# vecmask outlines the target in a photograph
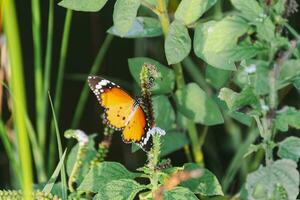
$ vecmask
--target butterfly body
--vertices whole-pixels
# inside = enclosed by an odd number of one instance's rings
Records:
[[[104,109],[105,117],[104,122],[110,127],[118,131],[122,131],[122,137],[124,142],[127,143],[136,142],[143,150],[147,150],[147,145],[150,135],[148,135],[148,131],[152,128],[148,122],[146,114],[141,106],[141,101],[133,98],[118,85],[106,79],[96,76],[88,76],[88,82],[91,89],[96,96],[100,104]]]

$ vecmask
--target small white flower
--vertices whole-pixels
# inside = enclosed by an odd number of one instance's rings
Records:
[[[80,146],[86,145],[88,142],[88,136],[81,130],[77,129],[75,132],[74,138],[75,137],[78,141]]]
[[[252,64],[246,67],[244,68],[246,69],[244,69],[246,73],[251,74],[255,72],[256,72],[256,65],[254,64]]]
[[[162,129],[158,127],[154,127],[148,131],[148,134],[153,136],[155,134],[160,134],[158,135],[162,136],[166,134],[165,130]]]
[[[267,105],[263,105],[261,106],[262,110],[267,111],[269,111],[269,107]]]

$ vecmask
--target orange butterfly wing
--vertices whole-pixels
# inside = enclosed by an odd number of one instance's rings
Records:
[[[136,104],[134,99],[117,85],[107,80],[100,77],[92,76],[88,78],[89,85],[92,90],[97,97],[101,105],[101,106],[105,108],[105,115],[106,123],[112,128],[116,130],[123,130],[122,137],[125,143],[133,142],[138,143],[142,148],[146,144],[149,137],[145,137],[145,132],[146,134],[150,126],[148,126],[145,114],[140,105]]]

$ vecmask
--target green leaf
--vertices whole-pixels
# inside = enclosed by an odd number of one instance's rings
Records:
[[[137,38],[150,37],[154,37],[162,35],[162,32],[159,20],[155,19],[157,18],[145,17],[137,17],[134,21],[132,26],[129,30],[125,35],[120,35],[115,26],[111,27],[107,32],[113,35],[126,38]]]
[[[275,198],[278,193],[278,187],[283,187],[289,197],[286,199],[292,200],[296,199],[299,192],[299,174],[297,170],[297,165],[293,160],[281,159],[283,160],[278,160],[269,166],[265,167],[261,167],[256,171],[248,175],[245,188],[246,187],[248,194],[248,199],[271,199]]]
[[[189,141],[186,135],[182,133],[178,132],[174,132],[170,131],[172,132],[167,132],[167,134],[165,136],[161,137],[162,143],[161,152],[160,156],[161,154],[162,157],[174,152],[182,148],[186,145],[189,144]]]
[[[96,151],[94,147],[94,142],[93,138],[95,137],[95,133],[94,135],[89,136],[89,141],[86,148],[86,154],[84,158],[82,158],[82,165],[78,173],[78,175],[76,178],[76,182],[77,184],[81,183],[83,179],[88,172],[90,167],[90,163],[95,156],[96,155]],[[67,161],[66,170],[68,175],[72,174],[71,173],[76,160],[78,149],[79,145],[77,143],[71,150],[68,156]]]
[[[241,66],[235,75],[235,83],[241,87],[239,88],[243,88],[250,85],[254,89],[254,93],[257,95],[264,95],[268,93],[269,91],[269,86],[268,79],[267,79],[269,71],[268,66],[268,62],[261,60],[247,60],[243,62],[242,61]]]
[[[257,36],[260,38],[269,42],[272,42],[275,38],[275,26],[274,24],[268,16],[267,18],[262,21],[263,22],[258,22],[256,23],[257,29]]]
[[[87,191],[96,193],[100,188],[105,186],[108,183],[113,180],[126,179],[133,179],[140,175],[137,173],[133,173],[127,170],[124,166],[119,163],[115,162],[104,162],[90,169],[88,173],[80,185],[78,189],[82,191]]]
[[[165,191],[163,194],[163,199],[166,200],[198,200],[198,199],[191,191],[186,188],[181,187],[177,187],[171,190]]]
[[[179,21],[180,21],[186,25],[188,25],[194,22],[203,15],[203,13],[216,3],[217,0],[182,0],[178,6],[178,7],[175,13],[175,19]]]
[[[219,94],[219,98],[225,101],[227,105],[230,110],[236,110],[245,106],[251,105],[251,106],[255,108],[256,107],[259,105],[259,101],[258,97],[254,94],[252,88],[248,87],[246,87],[239,93],[237,93],[232,90],[228,88],[223,88],[221,89]]]
[[[255,22],[261,19],[261,18],[264,14],[264,10],[263,9],[256,0],[231,0],[231,2],[235,8],[241,11],[243,17],[250,21]]]
[[[102,9],[107,2],[109,0],[83,0],[85,1],[79,0],[63,0],[57,4],[59,5],[66,8],[77,11],[92,12],[96,12]]]
[[[142,185],[141,185],[135,181],[130,179],[121,179],[119,180],[114,180],[109,182],[101,187],[98,188],[99,190],[97,194],[94,198],[96,200],[112,199],[123,200],[133,200],[139,191],[146,189],[146,187]]]
[[[180,22],[176,20],[171,23],[168,34],[167,34],[164,47],[165,47],[166,59],[167,57],[168,64],[173,64],[181,62],[189,53],[191,49],[191,41],[187,28]]]
[[[132,27],[136,18],[137,12],[140,5],[140,0],[117,0],[114,6],[113,17],[114,26],[117,33],[122,37],[124,37]]]
[[[292,59],[284,62],[280,70],[279,76],[280,88],[287,85],[287,84],[291,83],[298,78],[299,78],[300,74],[300,60],[298,59]]]
[[[236,70],[234,62],[240,59],[235,57],[233,52],[237,45],[238,38],[247,32],[248,26],[246,22],[240,18],[236,17],[227,17],[218,22],[212,21],[205,23],[199,23],[196,27],[194,37],[194,50],[195,54],[206,62],[210,65],[217,68],[228,70]]]
[[[287,138],[286,139],[279,143],[278,155],[279,157],[293,160],[297,163],[300,157],[300,138],[294,137],[295,136],[291,136]]]
[[[154,115],[156,126],[157,126],[165,130],[166,131],[170,130],[175,121],[175,114],[172,106],[170,103],[169,99],[164,95],[158,95],[160,96],[155,96],[152,98],[153,102]]]
[[[277,0],[277,1],[273,7],[273,8],[276,12],[277,14],[282,15],[286,8],[285,6],[286,2],[285,0]]]
[[[188,163],[184,165],[184,170],[188,170],[189,171],[197,169],[202,169],[203,171],[203,175],[198,178],[193,178],[183,182],[180,185],[187,188],[196,194],[200,194],[204,196],[210,196],[223,195],[222,189],[220,184],[218,180],[215,175],[208,170],[202,168],[198,165],[194,163]]]
[[[231,75],[231,71],[225,70],[220,69],[212,67],[208,65],[207,65],[205,69],[205,77],[206,81],[216,89],[219,89],[225,85],[228,81]]]
[[[278,111],[276,117],[275,121],[275,125],[277,129],[284,132],[288,131],[289,126],[298,129],[300,129],[300,112],[293,107],[284,107],[282,110]]]
[[[220,124],[224,122],[222,115],[217,105],[212,99],[208,97],[204,91],[195,83],[190,83],[185,86],[185,87],[181,89],[176,91],[176,103],[179,111],[187,117],[193,120],[194,122],[203,124],[208,125],[213,125]]]
[[[128,59],[129,69],[131,74],[135,80],[136,82],[140,84],[140,78],[139,78],[142,67],[145,63],[152,64],[156,66],[158,73],[160,73],[160,77],[156,79],[155,79],[153,87],[150,89],[153,94],[160,94],[169,93],[173,90],[175,82],[175,75],[173,71],[160,63],[152,59],[144,57],[135,57],[137,58],[132,58]]]

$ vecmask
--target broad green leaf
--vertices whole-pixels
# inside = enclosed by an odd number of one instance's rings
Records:
[[[171,23],[168,33],[166,37],[165,44],[164,44],[166,56],[168,63],[169,64],[173,64],[181,62],[189,53],[191,49],[191,41],[187,28],[180,22],[176,20]]]
[[[115,26],[111,27],[107,32],[113,35],[126,38],[135,38],[150,37],[154,37],[162,35],[162,31],[161,28],[160,23],[157,19],[149,17],[137,17],[134,21],[133,25],[125,35],[120,35],[118,31],[116,30]]]
[[[117,33],[122,37],[124,37],[132,27],[136,18],[137,12],[140,5],[140,0],[117,0],[114,6],[113,17],[114,26]]]
[[[293,86],[298,90],[300,90],[300,77],[296,77],[298,78],[295,78],[293,82]]]
[[[286,8],[286,1],[284,0],[277,0],[277,1],[273,7],[274,11],[275,10],[277,14],[282,15]]]
[[[298,59],[292,59],[284,62],[280,70],[279,77],[280,87],[284,86],[292,82],[298,78],[299,78],[300,74],[300,60]]]
[[[297,165],[293,160],[281,159],[283,160],[278,160],[269,166],[265,167],[261,167],[256,171],[252,173],[247,176],[246,187],[248,194],[248,199],[271,199],[275,198],[278,193],[278,187],[283,187],[287,194],[289,200],[295,200],[299,192],[299,174],[297,170]]]
[[[94,200],[114,199],[119,200],[133,200],[139,191],[146,189],[146,186],[141,185],[135,181],[130,179],[121,179],[119,180],[113,180],[109,182],[101,187],[98,188],[99,190],[97,194],[94,198]]]
[[[224,123],[222,115],[217,105],[212,99],[208,97],[204,91],[196,84],[194,83],[190,83],[183,88],[179,90],[176,91],[176,104],[178,108],[179,111],[187,117],[191,119],[195,122],[207,125],[212,125]]]
[[[187,188],[196,194],[200,194],[204,196],[210,196],[223,195],[222,189],[220,184],[218,180],[215,175],[208,170],[202,168],[198,165],[194,163],[188,163],[184,165],[184,170],[189,170],[189,171],[197,169],[202,169],[203,171],[203,175],[198,178],[193,178],[183,182],[180,185]]]
[[[300,138],[294,137],[295,136],[291,136],[287,138],[286,139],[279,143],[278,155],[279,157],[293,160],[297,163],[300,157]]]
[[[179,187],[174,188],[174,189],[163,192],[163,199],[166,200],[198,200],[198,199],[195,194],[186,188],[180,187]]]
[[[137,58],[132,58],[128,59],[129,69],[131,74],[135,80],[136,82],[140,84],[140,74],[142,67],[145,63],[152,64],[156,66],[158,73],[160,73],[160,77],[156,79],[155,79],[153,87],[150,89],[153,93],[154,94],[160,94],[169,93],[173,90],[175,82],[175,75],[173,71],[160,63],[152,59],[144,57],[135,57]]]
[[[154,115],[156,126],[157,126],[165,130],[166,131],[170,130],[175,121],[175,114],[172,106],[169,100],[166,96],[162,95],[158,95],[160,96],[155,96],[152,98],[153,102]]]
[[[95,156],[96,155],[96,151],[94,147],[94,140],[95,134],[90,136],[89,135],[89,140],[86,151],[86,154],[84,158],[82,158],[82,165],[79,171],[78,175],[76,179],[76,183],[79,184],[83,179],[88,172],[90,167],[90,163]],[[70,176],[71,173],[76,160],[78,149],[79,145],[77,143],[71,150],[67,158],[67,162],[66,169],[68,175]]]
[[[240,59],[235,56],[234,49],[237,45],[238,38],[247,32],[248,26],[246,22],[240,18],[236,17],[227,17],[218,22],[212,21],[205,23],[199,23],[196,27],[194,37],[194,50],[195,54],[206,62],[210,65],[217,68],[228,70],[235,70],[235,61]]]
[[[184,147],[185,145],[189,144],[189,141],[187,137],[184,133],[169,131],[171,132],[167,132],[165,136],[161,137],[162,143],[161,152],[160,156],[165,156]]]
[[[133,179],[140,175],[137,173],[133,173],[127,170],[124,166],[119,163],[115,162],[104,162],[90,169],[88,173],[84,178],[78,189],[82,191],[87,191],[96,193],[100,188],[105,186],[105,185],[111,181],[115,180],[124,179]]]
[[[77,11],[94,12],[96,12],[102,9],[107,2],[109,0],[83,0],[85,1],[79,0],[63,0],[57,5],[59,5],[66,8]]]
[[[258,22],[256,23],[257,31],[257,36],[260,38],[269,42],[272,42],[275,38],[275,26],[274,24],[268,16],[267,18],[262,21],[263,22]]]
[[[291,127],[298,129],[300,129],[300,112],[293,107],[284,107],[282,110],[278,111],[276,117],[275,121],[275,125],[277,129],[284,132],[288,131],[288,128]]]
[[[254,21],[255,22],[261,19],[264,15],[264,11],[263,9],[256,0],[231,0],[232,3],[235,8],[241,11],[243,17],[250,21]]]
[[[217,0],[182,0],[178,6],[178,7],[175,13],[175,19],[182,22],[186,25],[188,25],[194,22],[203,15],[203,13],[216,3]]]
[[[228,88],[223,88],[221,89],[219,94],[219,98],[226,102],[227,105],[230,110],[236,110],[245,106],[252,105],[250,106],[255,107],[259,104],[259,100],[258,98],[253,92],[252,88],[248,87],[246,87],[239,93],[237,93],[232,90]]]
[[[231,75],[231,71],[225,70],[220,69],[212,67],[208,65],[207,65],[205,69],[205,77],[206,81],[216,89],[219,89],[225,85],[228,81]]]

